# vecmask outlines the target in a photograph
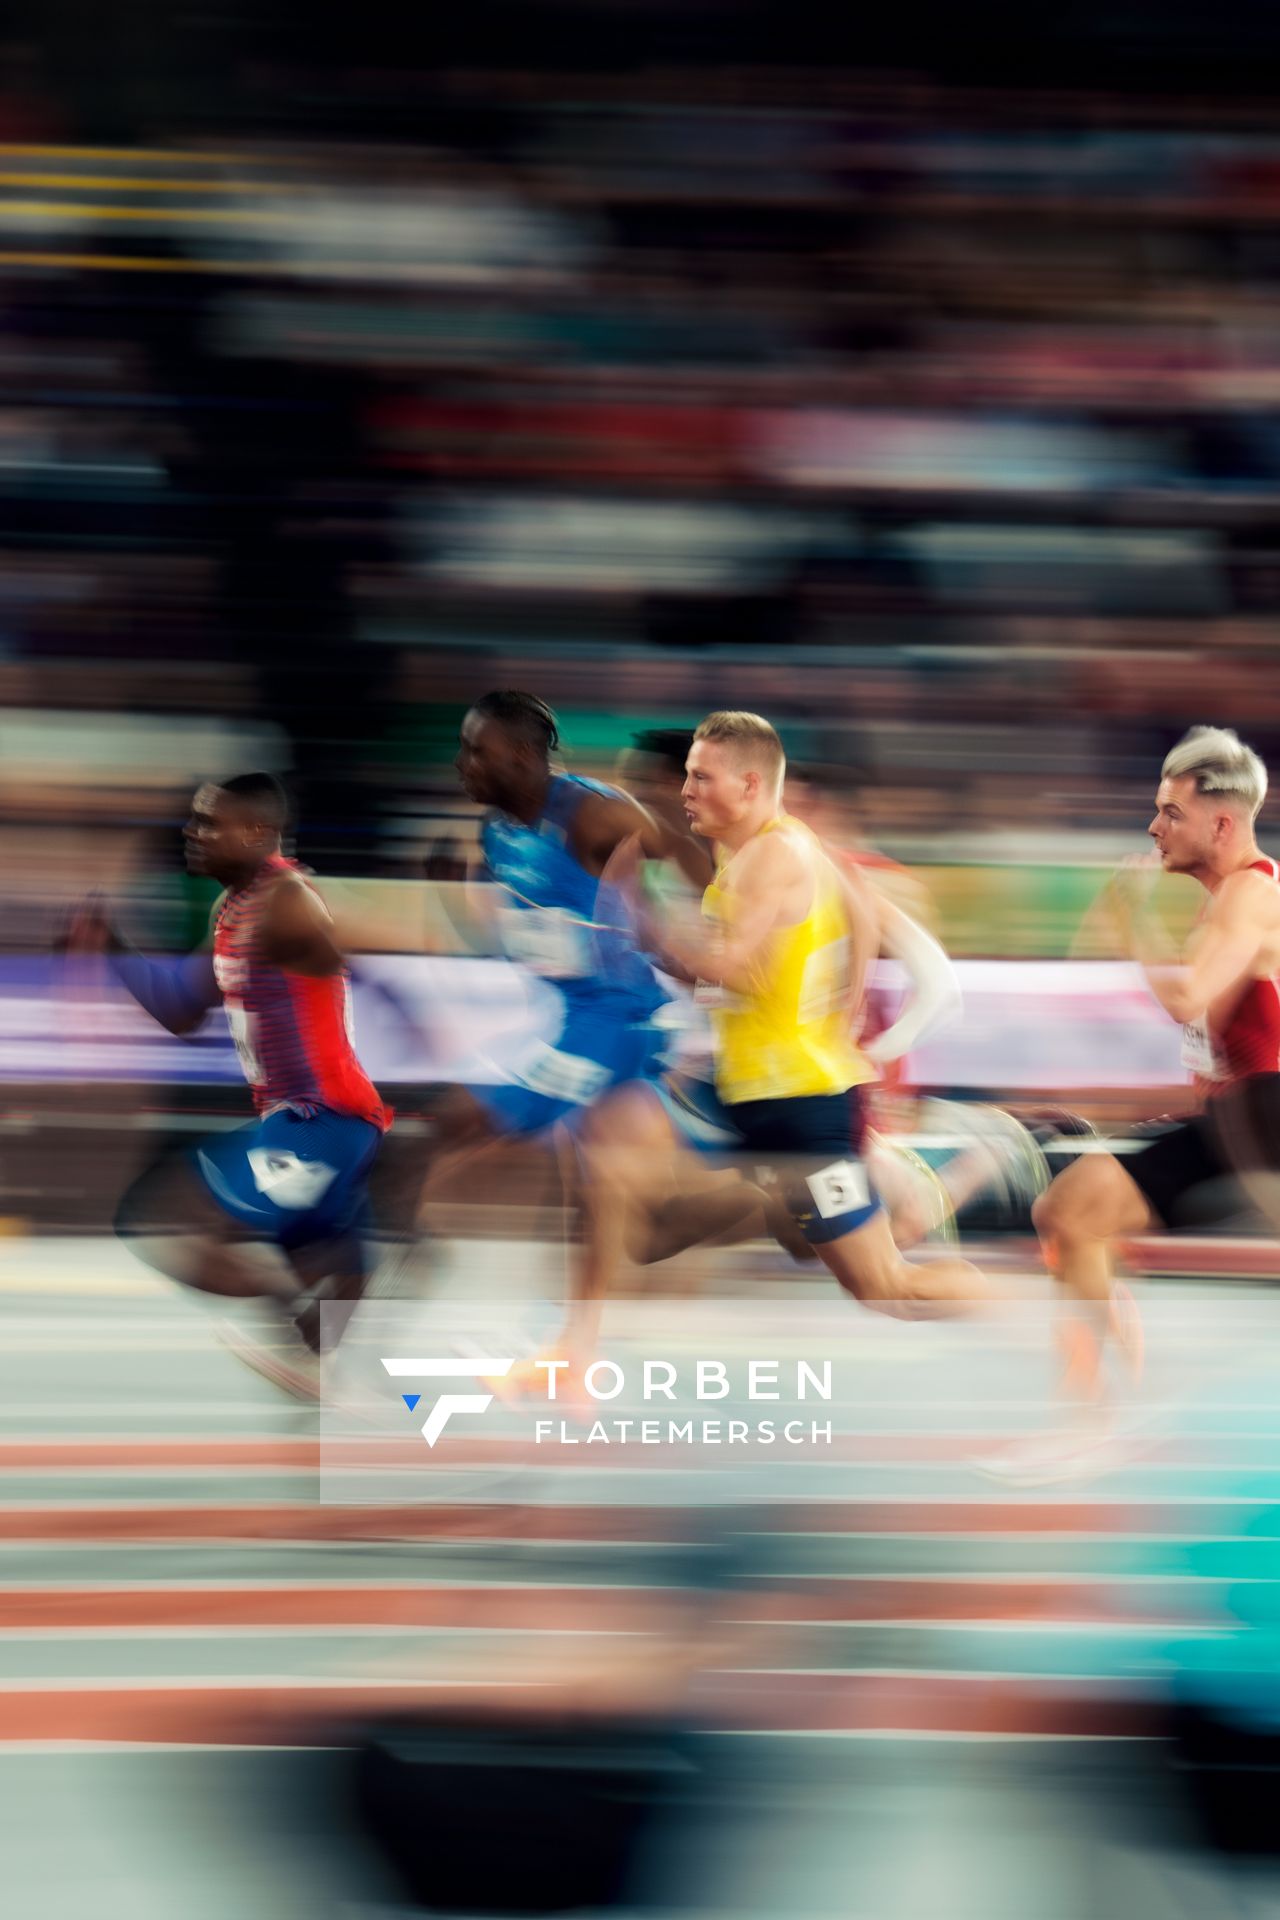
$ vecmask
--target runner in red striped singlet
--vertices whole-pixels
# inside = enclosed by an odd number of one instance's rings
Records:
[[[1197,726],[1165,758],[1149,832],[1156,854],[1121,870],[1109,887],[1110,904],[1129,950],[1144,968],[1151,991],[1167,1013],[1183,1025],[1183,1060],[1203,1097],[1200,1111],[1163,1129],[1143,1149],[1123,1157],[1090,1151],[1059,1175],[1033,1209],[1047,1263],[1065,1289],[1071,1310],[1064,1324],[1067,1395],[1096,1414],[1023,1478],[1066,1477],[1076,1459],[1107,1437],[1110,1423],[1095,1416],[1105,1406],[1104,1345],[1112,1334],[1133,1378],[1141,1368],[1141,1328],[1127,1291],[1113,1285],[1113,1243],[1139,1233],[1182,1226],[1193,1191],[1198,1225],[1240,1211],[1242,1186],[1276,1218],[1280,1155],[1280,869],[1257,846],[1254,824],[1267,792],[1267,774],[1260,758],[1230,731]],[[1161,871],[1193,877],[1209,895],[1182,957],[1171,951],[1168,936],[1147,905],[1150,887]]]
[[[358,1060],[351,1037],[348,977],[327,907],[301,868],[280,852],[287,812],[284,792],[270,775],[252,774],[199,788],[184,835],[189,869],[222,882],[225,889],[213,912],[211,943],[175,963],[148,958],[123,941],[97,902],[83,907],[71,923],[69,947],[104,952],[122,985],[146,1011],[174,1034],[193,1034],[221,997],[258,1116],[253,1124],[162,1156],[125,1193],[116,1228],[140,1256],[165,1274],[208,1293],[268,1297],[265,1330],[231,1329],[226,1336],[238,1356],[301,1398],[318,1394],[321,1306],[329,1302],[354,1303],[365,1289],[366,1180],[391,1117]],[[283,1256],[277,1272],[269,1277],[244,1257],[245,1240],[266,1241]]]

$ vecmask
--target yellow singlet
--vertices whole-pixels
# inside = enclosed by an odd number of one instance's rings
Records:
[[[709,1006],[715,1038],[717,1092],[727,1105],[756,1100],[842,1092],[876,1077],[853,1039],[848,995],[849,933],[844,894],[814,835],[794,819],[784,816],[760,829],[765,833],[782,826],[814,843],[814,898],[803,921],[774,931],[752,963],[746,991],[700,988],[699,997]],[[703,897],[703,913],[731,931],[734,899],[720,884],[727,861],[721,861]]]

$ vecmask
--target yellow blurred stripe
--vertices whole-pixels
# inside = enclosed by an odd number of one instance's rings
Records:
[[[49,252],[0,250],[0,267],[46,267],[76,270],[113,270],[171,272],[230,271],[260,272],[264,270],[262,263],[185,260],[176,261],[168,258]]]
[[[89,220],[154,221],[159,213],[188,222],[223,225],[241,223],[249,219],[270,224],[292,224],[296,218],[307,218],[283,213],[257,212],[250,214],[237,209],[179,208],[131,208],[111,207],[75,202],[32,201],[0,201],[0,219],[12,216],[42,215],[69,218],[83,217]]]
[[[296,194],[308,191],[308,186],[297,182],[149,179],[110,175],[100,176],[71,173],[47,174],[17,171],[0,173],[0,186],[67,190],[103,191],[112,189],[133,192],[173,193],[178,192],[245,194],[277,193]]]
[[[25,249],[0,249],[0,267],[27,267],[78,270],[109,270],[171,272],[241,273],[258,277],[269,276],[344,279],[360,277],[393,285],[430,279],[426,270],[346,259],[317,261],[301,264],[293,260],[253,259],[183,259]]]
[[[0,143],[0,156],[27,156],[38,159],[55,159],[116,160],[136,166],[145,164],[242,165],[251,160],[265,164],[297,164],[294,156],[274,156],[267,154],[225,153],[196,151],[128,148],[105,148],[14,143]]]

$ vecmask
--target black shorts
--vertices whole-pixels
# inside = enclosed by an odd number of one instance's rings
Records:
[[[1239,1215],[1249,1203],[1235,1182],[1239,1173],[1280,1172],[1280,1073],[1253,1076],[1210,1100],[1202,1112],[1185,1121],[1174,1123],[1138,1152],[1125,1157],[1122,1163],[1163,1226],[1207,1225]]]
[[[838,1093],[785,1097],[735,1103],[725,1109],[738,1133],[742,1150],[766,1163],[779,1164],[784,1176],[783,1198],[809,1243],[819,1245],[839,1239],[865,1226],[881,1208],[862,1161],[852,1152],[851,1141],[862,1138],[862,1092],[856,1087]]]
[[[859,1119],[863,1101],[860,1087],[836,1093],[774,1098],[735,1103],[725,1109],[745,1149],[762,1154],[781,1154],[821,1162],[848,1155],[853,1140],[861,1130]]]
[[[785,1097],[725,1104],[710,1083],[676,1074],[658,1090],[664,1106],[684,1142],[715,1159],[750,1159],[780,1175],[785,1204],[811,1243],[822,1244],[861,1229],[881,1208],[854,1142],[861,1140],[864,1127],[862,1090],[857,1087],[834,1093]]]

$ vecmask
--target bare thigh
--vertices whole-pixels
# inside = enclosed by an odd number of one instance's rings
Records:
[[[993,1304],[1001,1294],[973,1264],[954,1256],[909,1263],[894,1243],[889,1217],[880,1210],[867,1223],[834,1241],[816,1244],[816,1253],[845,1290],[869,1308],[898,1318],[962,1313]]]
[[[1033,1206],[1033,1221],[1042,1239],[1073,1242],[1109,1240],[1115,1236],[1145,1231],[1156,1224],[1152,1210],[1144,1194],[1115,1155],[1084,1153],[1058,1175]]]
[[[202,1256],[209,1249],[249,1248],[251,1238],[216,1204],[183,1151],[165,1155],[139,1175],[121,1198],[115,1220],[116,1232],[138,1258],[167,1277],[205,1290],[251,1298],[276,1289],[248,1264],[241,1268],[219,1261],[216,1281],[204,1282],[214,1271]]]

